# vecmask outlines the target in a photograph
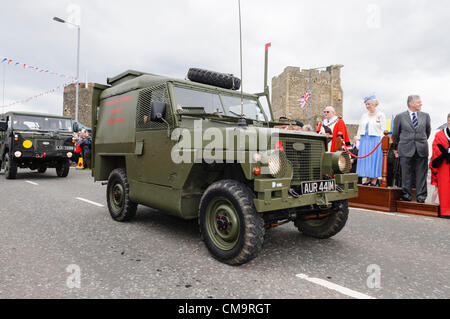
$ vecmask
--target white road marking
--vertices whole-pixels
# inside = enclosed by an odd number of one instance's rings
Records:
[[[31,181],[27,181],[25,182],[35,186],[39,186],[39,184]]]
[[[104,205],[88,200],[83,198],[77,197],[76,199],[90,204],[98,207],[104,207]]]
[[[317,278],[311,278],[308,276],[303,274],[299,274],[295,276],[297,277],[310,282],[321,286],[338,292],[347,296],[358,299],[376,299],[376,298],[369,296],[339,285],[332,283],[328,281]]]

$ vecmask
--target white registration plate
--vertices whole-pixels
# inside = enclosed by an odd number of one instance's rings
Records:
[[[324,192],[332,192],[336,191],[336,182],[333,178],[332,180],[320,181],[308,182],[304,182],[301,184],[302,194],[304,195],[317,193]]]

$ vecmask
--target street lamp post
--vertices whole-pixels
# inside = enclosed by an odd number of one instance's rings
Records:
[[[60,23],[63,23],[71,25],[77,28],[77,62],[76,81],[76,85],[75,110],[75,121],[78,122],[79,104],[79,82],[78,84],[79,78],[80,57],[80,38],[81,30],[80,25],[77,25],[70,22],[68,22],[60,18],[54,16],[53,20]]]

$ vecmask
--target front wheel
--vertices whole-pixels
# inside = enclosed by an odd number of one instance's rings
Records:
[[[325,218],[305,220],[300,217],[296,220],[295,224],[299,231],[305,235],[311,237],[319,239],[327,239],[332,237],[338,234],[344,227],[348,219],[349,212],[348,201],[340,201],[333,204],[333,207],[330,212],[331,214]]]
[[[69,173],[70,169],[70,163],[67,159],[67,161],[59,162],[56,168],[56,172],[58,177],[63,178],[67,177]]]
[[[38,173],[42,174],[46,173],[47,169],[47,168],[46,166],[42,166],[38,168],[37,171]]]
[[[208,249],[214,258],[222,262],[232,265],[241,265],[248,262],[256,257],[261,250],[263,245],[265,232],[264,225],[264,221],[261,215],[256,212],[253,202],[254,194],[243,184],[233,180],[224,180],[212,184],[205,192],[201,200],[200,209],[199,224],[202,237]]]
[[[9,154],[5,154],[5,159],[4,157],[5,164],[4,162],[5,168],[5,175],[6,179],[11,180],[12,180],[16,179],[18,170],[17,164],[12,160],[9,158]]]
[[[137,204],[131,201],[129,194],[130,190],[127,175],[125,169],[121,168],[115,170],[110,174],[107,187],[107,200],[108,208],[112,218],[116,221],[121,222],[126,222],[131,220],[135,217],[137,210]]]

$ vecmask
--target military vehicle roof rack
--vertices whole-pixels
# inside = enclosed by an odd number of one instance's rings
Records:
[[[132,70],[128,70],[116,76],[111,78],[107,78],[107,84],[113,86],[114,86],[127,81],[138,77],[144,75],[154,75],[149,73]]]

